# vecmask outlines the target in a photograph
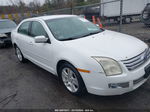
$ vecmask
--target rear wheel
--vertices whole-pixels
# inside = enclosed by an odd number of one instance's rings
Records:
[[[20,62],[25,62],[26,60],[23,55],[20,49],[16,46],[15,48],[16,54],[17,57]]]
[[[86,89],[83,81],[82,78],[79,73],[74,66],[73,66],[70,64],[66,63],[62,65],[59,69],[59,74],[62,82],[65,87],[71,94],[79,96],[84,95],[86,93]]]

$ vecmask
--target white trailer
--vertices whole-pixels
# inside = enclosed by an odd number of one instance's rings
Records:
[[[150,2],[150,0],[123,0],[123,18],[124,22],[131,22],[133,16],[140,15],[144,9],[148,2],[149,4]],[[115,3],[114,0],[105,0],[101,0],[102,3],[101,8],[101,16],[103,16],[109,19],[113,19],[119,22],[120,18],[119,19],[120,15],[120,1],[116,1]],[[110,2],[112,1],[113,1],[114,2]]]

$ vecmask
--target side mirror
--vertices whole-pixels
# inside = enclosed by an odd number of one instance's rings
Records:
[[[49,39],[44,36],[36,36],[35,39],[35,43],[46,43],[48,40]]]

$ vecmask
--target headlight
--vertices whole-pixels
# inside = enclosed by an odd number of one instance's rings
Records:
[[[122,74],[122,70],[118,62],[110,58],[96,57],[91,57],[94,58],[100,65],[101,63],[101,65],[103,68],[107,76],[111,76],[118,75]]]

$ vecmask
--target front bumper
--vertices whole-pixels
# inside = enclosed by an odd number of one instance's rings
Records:
[[[0,45],[1,47],[4,46],[12,45],[11,38],[10,37],[6,37],[4,38],[0,38]]]
[[[129,71],[126,69],[122,75],[115,76],[111,76],[107,77],[104,73],[100,72],[102,73],[91,72],[90,74],[84,73],[80,73],[83,79],[86,86],[88,92],[92,94],[105,96],[114,95],[119,95],[132,91],[136,89],[146,82],[147,81],[149,77],[146,77],[145,79],[144,75],[146,74],[145,71],[145,67],[146,67],[150,64],[150,60],[144,64],[140,66],[140,67],[133,71]]]

